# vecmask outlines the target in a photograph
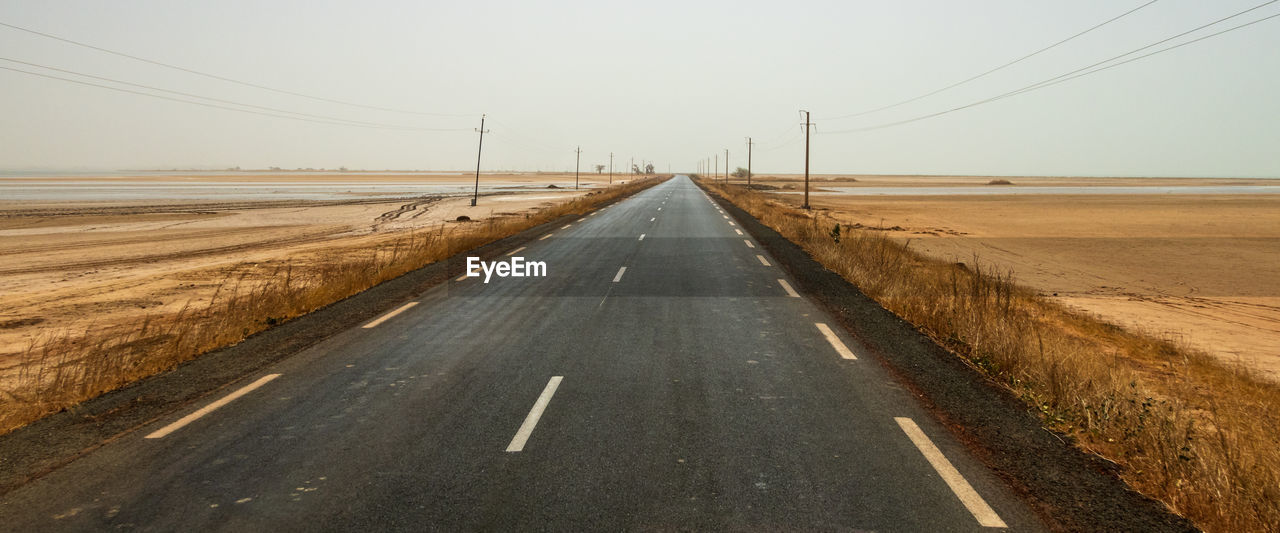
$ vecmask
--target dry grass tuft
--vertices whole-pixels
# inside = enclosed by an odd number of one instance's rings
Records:
[[[587,213],[591,208],[656,184],[659,179],[646,179],[592,193],[552,206],[534,215],[504,217],[481,222],[442,224],[435,230],[411,232],[390,238],[371,248],[355,248],[328,255],[328,260],[312,263],[241,264],[231,268],[208,303],[196,307],[189,303],[177,313],[148,315],[138,325],[104,330],[95,328],[80,332],[51,332],[35,341],[20,355],[19,374],[0,391],[0,433],[7,432],[39,418],[170,368],[217,348],[232,345],[257,332],[315,310],[426,265],[566,215]]]
[[[1012,273],[984,267],[975,259],[969,264],[939,261],[911,250],[909,241],[899,242],[880,232],[843,226],[824,214],[812,214],[737,187],[726,187],[702,182],[809,252],[820,263],[843,276],[890,311],[902,317],[994,379],[1008,386],[1042,414],[1047,426],[1074,437],[1079,445],[1119,464],[1126,482],[1210,531],[1280,531],[1280,386],[1242,367],[1228,366],[1209,356],[1162,339],[1124,329],[1061,306],[1014,282]]]

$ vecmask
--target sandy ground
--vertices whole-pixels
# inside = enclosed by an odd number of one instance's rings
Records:
[[[1172,338],[1231,361],[1240,361],[1280,379],[1280,195],[1214,195],[1096,195],[890,196],[813,195],[810,200],[815,209],[825,209],[846,222],[887,229],[891,235],[910,240],[912,247],[933,256],[972,264],[974,260],[1014,272],[1018,280],[1059,301],[1116,323]],[[1017,184],[1056,185],[1220,185],[1224,180],[1009,178]],[[992,178],[858,177],[858,184],[872,186],[984,185]],[[1224,184],[1280,185],[1276,180],[1230,180]],[[795,181],[764,179],[763,183],[784,188]],[[798,203],[798,196],[777,194],[778,198]]]
[[[573,185],[573,174],[519,174],[515,175],[482,175],[482,180],[527,184],[527,188],[485,195],[483,188],[478,207],[470,207],[470,197],[424,196],[389,200],[358,197],[331,201],[292,200],[213,202],[17,202],[0,200],[0,371],[17,363],[16,354],[43,336],[130,323],[150,313],[175,311],[188,302],[205,302],[215,286],[228,276],[228,269],[237,264],[320,256],[336,248],[379,242],[416,228],[436,227],[464,214],[475,220],[534,211],[588,190],[548,189],[547,184]],[[236,173],[223,176],[176,177],[204,183],[241,182],[248,178],[276,183],[290,180],[350,182],[364,179],[430,181],[448,184],[470,184],[473,175],[340,176],[249,175]],[[607,177],[583,175],[583,186],[602,186]],[[168,181],[176,178],[170,175],[145,178]],[[117,178],[73,178],[109,181]]]

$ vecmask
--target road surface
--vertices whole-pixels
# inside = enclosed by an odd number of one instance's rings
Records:
[[[1043,526],[1025,503],[960,445],[823,311],[795,292],[777,263],[687,178],[679,176],[531,242],[511,255],[546,263],[547,276],[454,279],[368,323],[359,324],[218,393],[142,427],[0,498],[0,521],[12,531],[116,529],[262,531],[319,530],[856,530],[911,531],[1042,530]]]

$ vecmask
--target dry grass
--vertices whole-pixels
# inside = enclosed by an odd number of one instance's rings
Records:
[[[1012,273],[994,271],[977,264],[950,263],[926,257],[882,233],[837,226],[834,220],[737,188],[702,182],[803,248],[819,262],[843,276],[890,311],[902,317],[994,379],[1009,387],[1040,412],[1049,427],[1074,437],[1080,446],[1120,464],[1125,481],[1209,531],[1280,531],[1280,387],[1240,367],[1230,367],[1209,356],[1139,332],[1128,331],[1063,307],[1014,282]]]
[[[0,391],[0,434],[47,415],[167,369],[214,349],[235,344],[254,333],[315,310],[426,265],[569,214],[584,214],[599,204],[625,196],[657,183],[657,179],[635,181],[558,204],[533,215],[499,218],[480,223],[443,224],[434,230],[408,233],[384,240],[377,246],[328,254],[325,261],[295,264],[287,261],[265,264],[242,264],[232,268],[208,303],[197,307],[189,304],[177,313],[149,315],[136,326],[102,330],[94,328],[81,332],[52,332],[36,340],[21,354],[19,376]]]

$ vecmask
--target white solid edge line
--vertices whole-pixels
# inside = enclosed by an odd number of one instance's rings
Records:
[[[522,246],[522,247],[516,249],[506,254],[507,256],[511,256],[522,251],[526,249],[527,247]]]
[[[767,261],[765,257],[761,255],[756,256],[759,261],[760,261],[762,265],[768,267],[772,265]]]
[[[825,323],[815,323],[816,326],[826,339],[839,354],[842,358],[850,360],[857,360],[856,356],[835,334]]]
[[[544,240],[549,238],[554,234],[548,234],[544,236],[540,238],[538,239],[540,240]]]
[[[415,300],[414,302],[410,302],[362,326],[363,329],[371,329],[392,318],[412,307],[418,304]]]
[[[737,229],[735,229],[736,234],[740,236],[744,234],[743,233],[741,230]]]
[[[640,234],[639,239],[637,239],[641,241],[644,240],[645,236],[645,234]]]
[[[282,374],[268,374],[249,384],[162,428],[147,435],[145,439],[160,439],[178,430],[192,422],[252,391],[281,375]]]
[[[744,243],[750,248],[755,248],[753,244],[748,240],[745,240],[744,238]]]
[[[1004,528],[1008,526],[971,486],[912,419],[904,417],[895,417],[895,420],[914,445],[918,448],[928,461],[979,523],[983,527]]]
[[[626,267],[625,266],[620,268],[620,269],[615,276],[612,281],[616,283],[620,281],[624,274],[626,269]]]
[[[548,383],[528,414],[506,449],[506,452],[518,452],[522,451],[542,415],[564,376],[553,376]]]
[[[798,297],[800,296],[789,284],[786,280],[782,279],[777,279],[777,281],[782,287],[785,291],[790,297]]]

